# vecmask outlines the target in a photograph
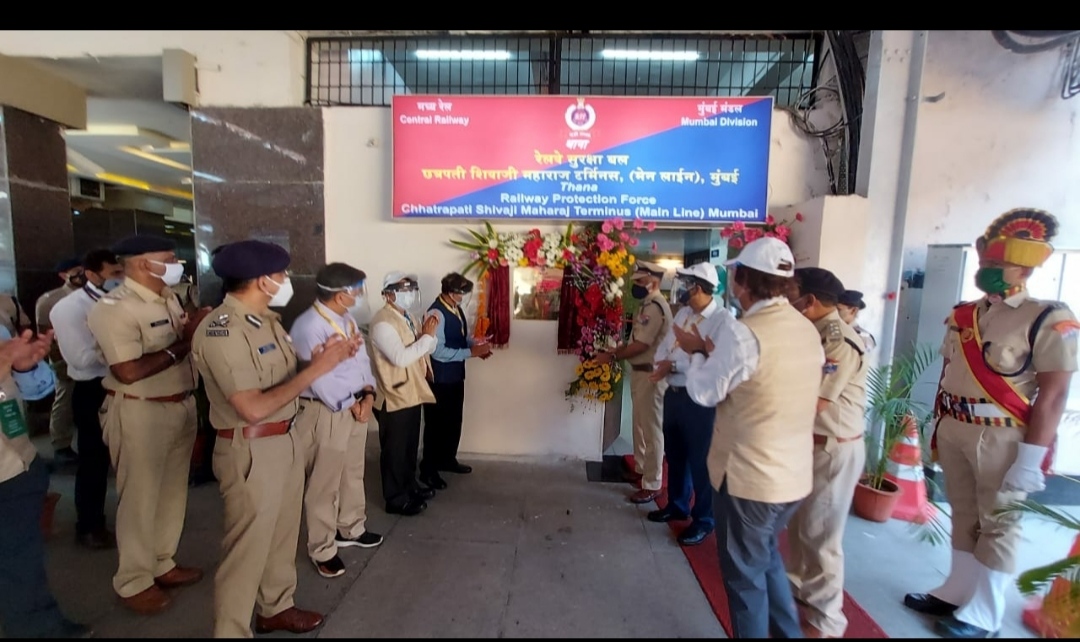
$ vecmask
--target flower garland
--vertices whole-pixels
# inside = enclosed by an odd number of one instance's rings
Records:
[[[803,221],[804,216],[800,213],[796,213],[793,221],[784,220],[778,223],[773,215],[767,215],[764,227],[748,226],[740,220],[723,228],[720,233],[722,238],[727,239],[729,248],[739,250],[747,244],[759,238],[766,237],[778,238],[785,243],[789,242],[793,224]]]
[[[454,240],[449,241],[455,246],[470,252],[471,261],[465,269],[464,274],[474,271],[482,278],[489,269],[508,266],[527,267],[549,267],[563,268],[576,249],[572,244],[573,226],[569,225],[564,233],[542,234],[538,228],[524,233],[497,233],[489,222],[484,221],[485,229],[483,233],[471,230],[467,232],[475,238],[473,242]]]

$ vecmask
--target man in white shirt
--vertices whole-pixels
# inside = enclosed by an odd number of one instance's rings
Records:
[[[429,384],[432,379],[431,355],[437,347],[436,332],[439,319],[432,315],[425,316],[422,327],[416,322],[415,311],[420,301],[418,277],[394,270],[384,278],[382,293],[387,304],[373,316],[371,324],[371,361],[377,384],[377,393],[374,409],[379,429],[381,478],[387,514],[416,515],[428,507],[425,500],[434,498],[435,490],[422,487],[417,480],[417,463],[420,440],[423,403],[431,404],[436,401]]]
[[[88,326],[87,319],[92,306],[107,292],[120,284],[123,278],[123,268],[111,250],[100,249],[89,252],[83,260],[85,282],[81,289],[62,299],[51,310],[49,320],[52,326],[70,378],[74,381],[72,396],[73,417],[76,425],[79,456],[75,487],[75,501],[77,514],[76,540],[80,545],[93,549],[115,548],[115,536],[107,529],[104,511],[110,462],[109,452],[103,441],[99,412],[106,395],[102,382],[109,369]]]
[[[699,544],[713,531],[715,524],[706,458],[711,440],[715,415],[715,403],[706,405],[697,403],[687,394],[687,375],[692,357],[677,339],[675,328],[687,329],[696,328],[700,336],[717,339],[720,328],[734,321],[732,314],[716,303],[713,295],[719,283],[717,269],[709,263],[699,263],[687,268],[677,268],[671,297],[683,307],[675,314],[671,326],[656,352],[654,370],[649,380],[659,382],[666,378],[668,387],[664,395],[663,416],[664,448],[668,465],[668,501],[664,508],[648,513],[649,521],[662,522],[692,518],[692,523],[679,534],[678,542],[686,547]],[[690,506],[692,492],[695,505]]]
[[[722,577],[728,599],[733,632],[735,638],[803,637],[777,539],[813,485],[813,433],[825,356],[817,328],[788,302],[797,296],[793,257],[787,245],[778,239],[767,237],[750,242],[729,265],[734,267],[729,290],[744,313],[740,320],[722,326],[715,341],[677,327],[675,331],[682,348],[693,355],[686,385],[689,396],[701,406],[717,406],[715,427],[708,455],[709,474],[714,490],[717,542]]]

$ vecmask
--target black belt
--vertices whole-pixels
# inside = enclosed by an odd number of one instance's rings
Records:
[[[686,386],[681,386],[669,385],[667,390],[677,393],[686,393]]]

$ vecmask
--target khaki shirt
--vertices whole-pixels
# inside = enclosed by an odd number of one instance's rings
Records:
[[[122,285],[105,295],[91,308],[87,321],[107,364],[111,366],[138,359],[147,354],[158,352],[177,342],[181,337],[187,317],[174,293],[166,286],[159,295],[127,277]],[[196,386],[195,370],[190,354],[172,366],[156,374],[130,384],[122,384],[110,371],[102,381],[105,389],[143,398],[164,397],[192,391]]]
[[[849,439],[861,436],[865,430],[866,380],[868,364],[865,355],[865,345],[855,329],[840,318],[836,310],[813,323],[820,334],[826,361],[824,366],[819,398],[832,402],[816,417],[814,433],[828,437]]]
[[[35,304],[35,314],[38,332],[44,332],[52,328],[49,316],[52,310],[58,302],[69,294],[79,289],[65,284],[40,296]],[[49,360],[53,365],[63,366],[63,358],[60,352],[58,342],[54,341],[50,349]],[[61,368],[65,375],[67,369]],[[59,370],[56,374],[62,374]]]
[[[271,311],[258,315],[232,295],[226,295],[224,302],[205,317],[194,333],[192,352],[199,371],[202,375],[210,407],[210,422],[216,430],[241,428],[248,425],[228,400],[240,391],[253,390],[265,391],[294,377],[297,371],[297,358],[289,336],[280,322],[280,315]],[[291,420],[299,411],[299,399],[290,401],[262,422],[269,423]]]
[[[0,324],[6,327],[13,337],[19,335],[19,329],[27,329],[30,325],[30,320],[22,308],[17,302],[15,298],[7,294],[0,294]]]
[[[989,344],[984,353],[988,364],[999,373],[1011,374],[1022,368],[1030,354],[1031,364],[1020,373],[1006,378],[1018,391],[1030,400],[1036,395],[1038,387],[1036,374],[1046,372],[1077,372],[1077,331],[1080,326],[1071,310],[1063,304],[1046,316],[1037,334],[1033,345],[1029,345],[1030,330],[1038,316],[1051,303],[1031,298],[1025,290],[1004,300],[993,303],[986,297],[978,301],[978,328],[983,345]],[[969,398],[986,398],[985,393],[969,371],[960,342],[960,334],[952,313],[946,321],[947,332],[939,353],[947,360],[941,387],[952,395]]]
[[[652,364],[658,347],[666,335],[667,329],[671,326],[672,314],[669,305],[660,292],[656,291],[645,297],[637,314],[633,320],[631,339],[649,346],[647,350],[627,361],[632,365]]]

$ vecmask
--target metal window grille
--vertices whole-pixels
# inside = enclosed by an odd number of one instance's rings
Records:
[[[395,93],[509,95],[538,94],[656,96],[705,96],[773,95],[778,106],[790,106],[816,83],[821,37],[812,34],[771,36],[681,35],[674,34],[636,37],[573,35],[567,36],[313,37],[308,39],[307,103],[314,106],[389,106]]]

